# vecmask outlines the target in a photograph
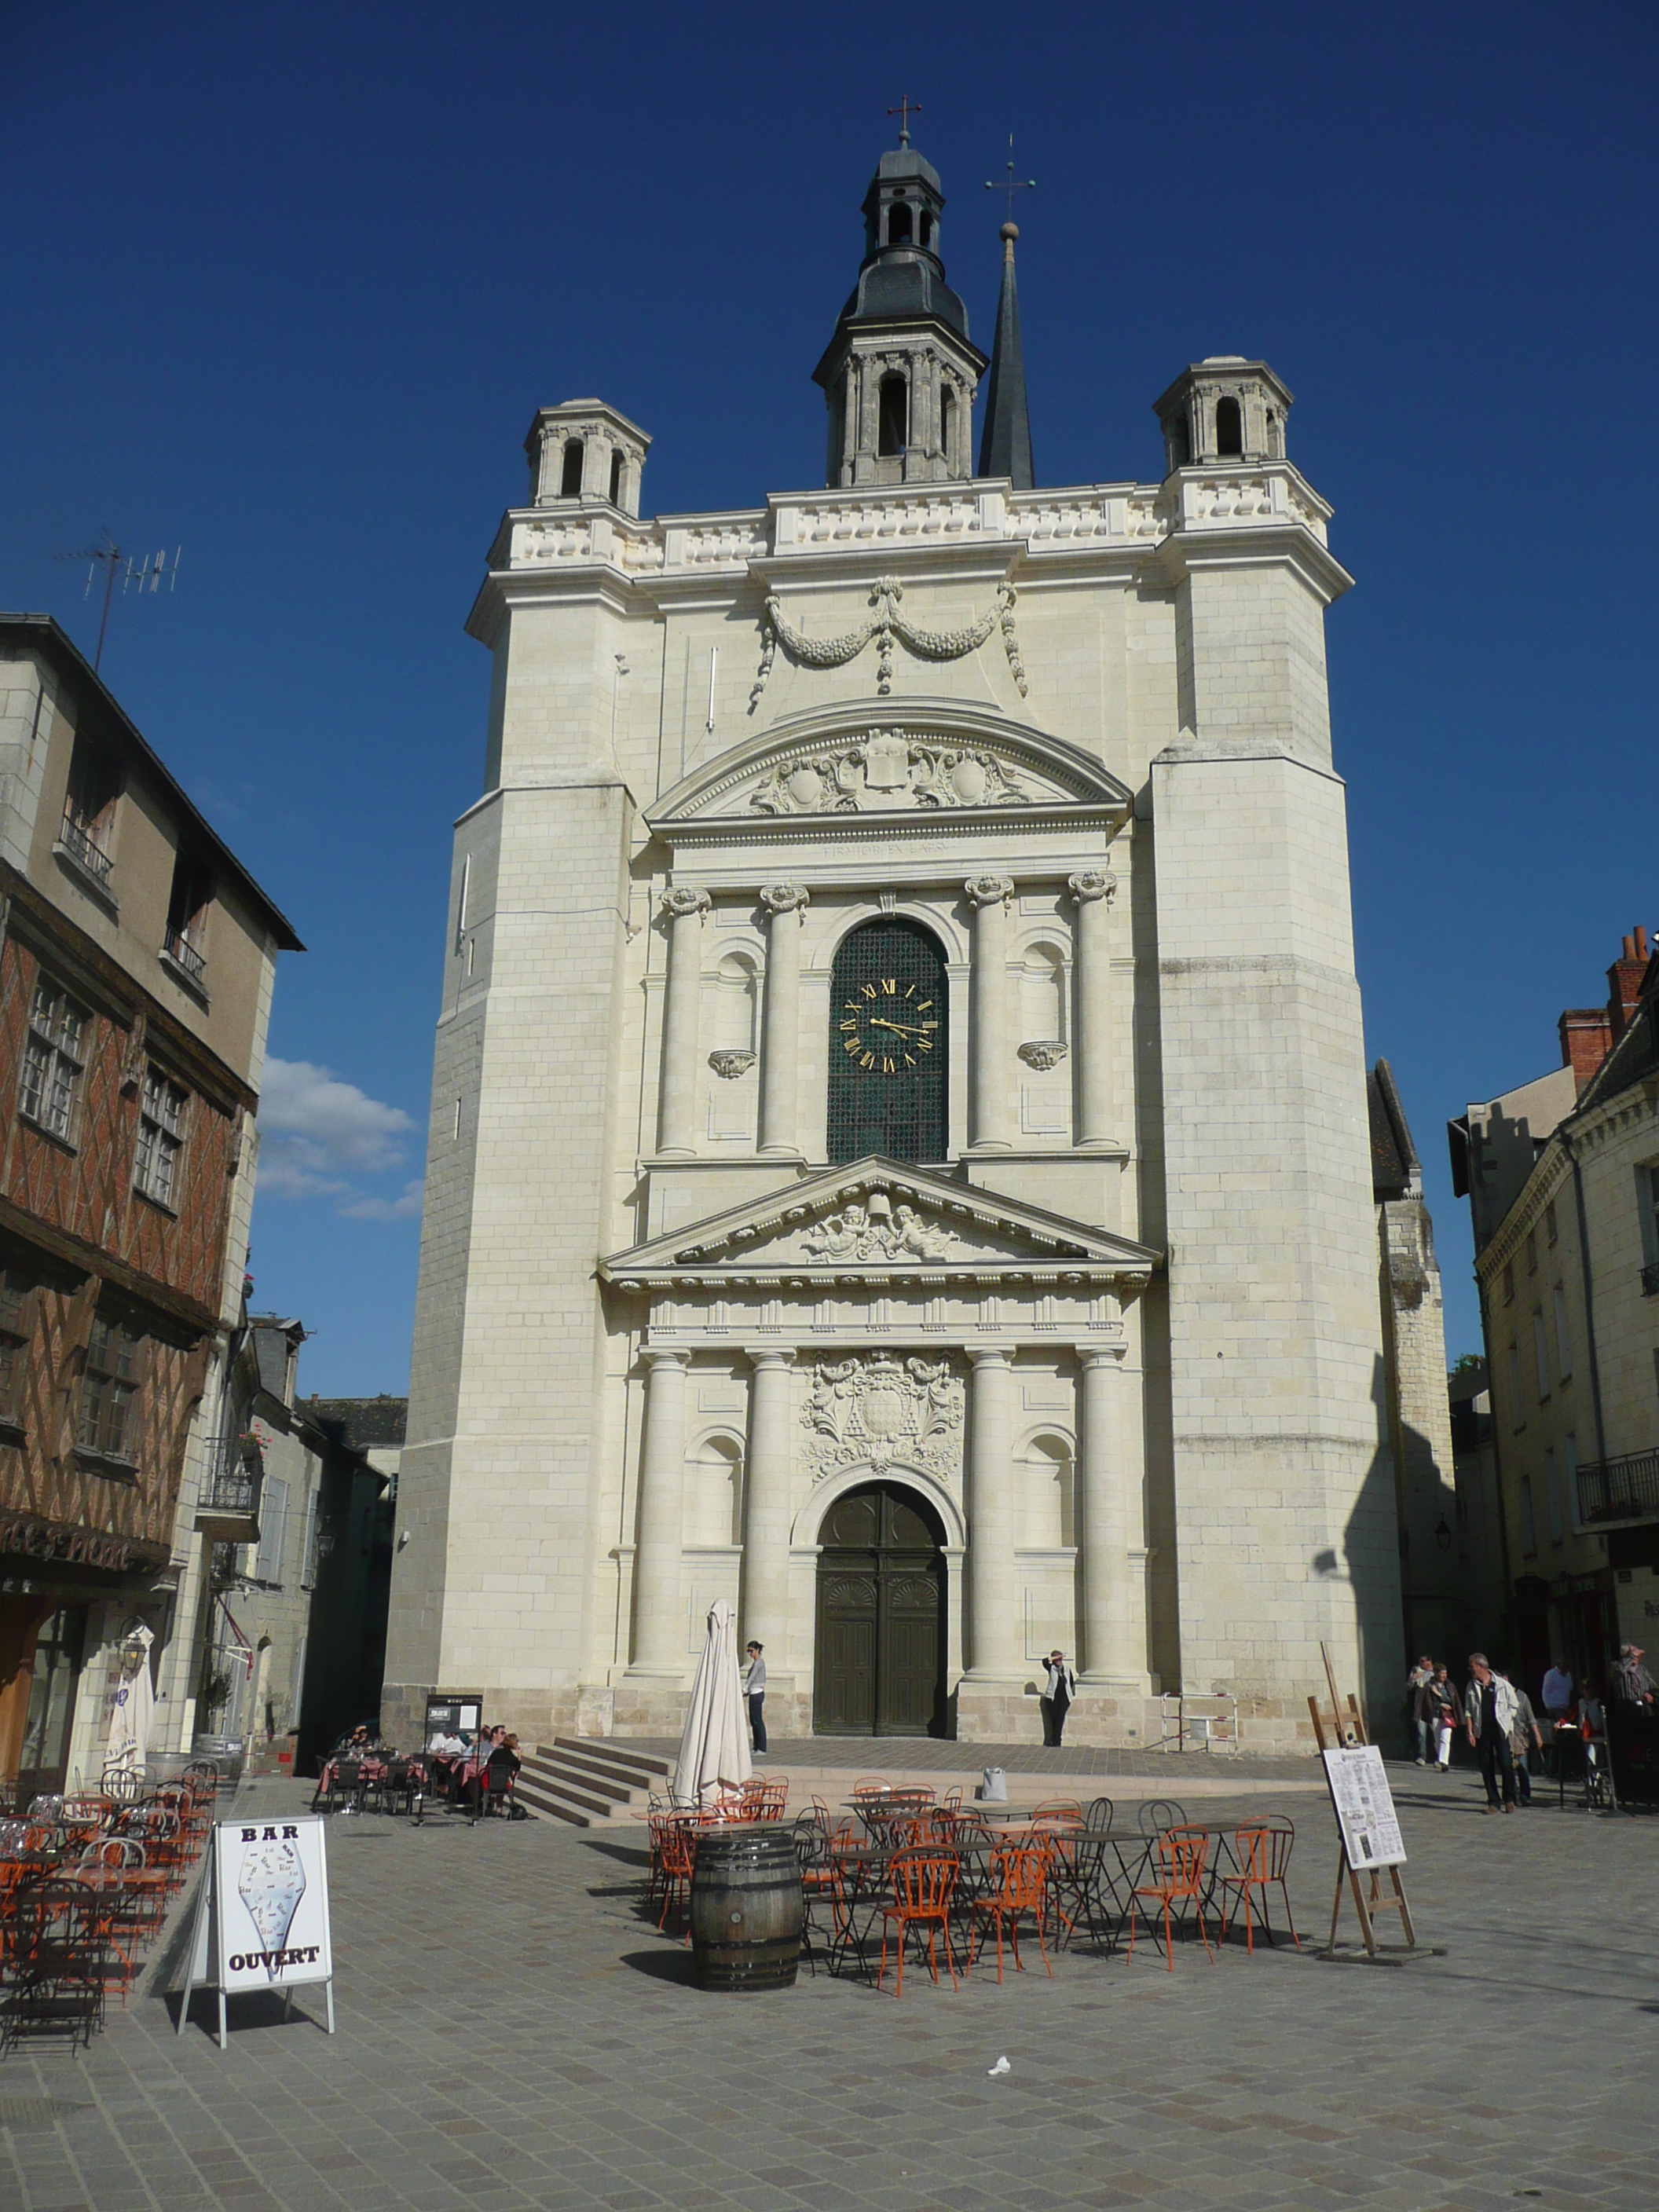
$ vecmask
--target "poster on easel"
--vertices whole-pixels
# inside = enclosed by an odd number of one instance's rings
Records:
[[[218,2039],[222,2049],[228,2047],[226,1996],[254,1990],[282,1990],[289,2012],[295,1988],[322,1984],[325,1991],[327,2033],[334,2033],[331,1937],[325,1822],[320,1815],[307,1814],[279,1818],[234,1818],[216,1823],[191,1938],[191,1956],[175,2031],[181,2033],[195,1988],[215,1989],[218,1997]]]
[[[1350,1865],[1358,1869],[1407,1864],[1407,1853],[1379,1747],[1366,1744],[1323,1752],[1322,1759],[1342,1840]]]

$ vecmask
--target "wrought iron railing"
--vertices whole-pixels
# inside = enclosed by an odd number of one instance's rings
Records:
[[[89,830],[67,809],[62,822],[61,842],[80,866],[103,884],[108,885],[112,872],[112,859],[96,843]]]
[[[180,932],[170,928],[167,933],[164,942],[166,951],[191,978],[198,981],[204,976],[206,964],[204,954]]]
[[[1644,1266],[1641,1271],[1642,1292],[1647,1297],[1659,1296],[1659,1261]]]
[[[254,1517],[258,1515],[263,1470],[262,1459],[236,1439],[221,1439],[211,1444],[198,1498],[199,1511],[229,1516]]]
[[[1659,1449],[1584,1464],[1577,1469],[1580,1520],[1586,1524],[1617,1519],[1659,1519]]]

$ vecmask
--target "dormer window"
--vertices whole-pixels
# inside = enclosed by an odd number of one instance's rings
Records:
[[[882,378],[878,397],[878,454],[883,458],[899,457],[905,453],[908,443],[908,381],[902,374],[890,373]]]
[[[888,245],[908,244],[912,238],[912,210],[908,203],[898,201],[890,206],[888,223]]]
[[[121,779],[112,761],[77,734],[64,804],[62,843],[72,858],[102,885],[108,884],[112,871],[112,832]]]
[[[580,496],[582,488],[584,454],[584,443],[580,438],[568,441],[564,447],[559,496],[567,498]]]
[[[185,854],[176,855],[162,952],[166,960],[199,991],[205,974],[205,939],[215,888],[210,875]]]
[[[1239,400],[1229,395],[1218,399],[1216,412],[1217,453],[1219,458],[1242,458],[1243,451],[1242,416]]]

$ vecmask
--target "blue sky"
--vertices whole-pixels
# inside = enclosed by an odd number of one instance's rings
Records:
[[[52,558],[111,528],[124,544],[185,549],[176,593],[115,605],[104,672],[147,734],[294,921],[311,950],[282,966],[253,1250],[258,1300],[307,1320],[304,1387],[352,1394],[405,1387],[450,823],[479,789],[488,662],[461,629],[501,507],[522,495],[521,439],[538,404],[598,392],[653,432],[647,511],[731,507],[821,480],[822,401],[808,378],[857,266],[861,194],[901,91],[923,102],[915,138],[944,175],[947,265],[983,338],[994,322],[1000,203],[985,191],[1013,131],[1022,173],[1020,286],[1039,483],[1154,478],[1161,464],[1151,403],[1188,361],[1225,350],[1266,357],[1296,392],[1291,454],[1336,509],[1332,545],[1359,583],[1328,622],[1338,764],[1348,781],[1357,933],[1370,1051],[1392,1060],[1426,1165],[1447,1284],[1449,1352],[1478,1345],[1467,1224],[1444,1170],[1444,1117],[1553,1065],[1559,1009],[1596,1000],[1624,931],[1656,921],[1653,447],[1659,13],[1644,0],[1335,7],[958,5],[950,10],[636,4],[624,15],[554,5],[131,6],[15,0],[6,14],[0,155],[12,240],[0,374],[0,605],[56,612],[88,644],[96,631],[80,572]]]

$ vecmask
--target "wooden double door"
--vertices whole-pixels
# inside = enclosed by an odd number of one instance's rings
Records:
[[[946,1586],[941,1531],[931,1509],[914,1492],[896,1483],[873,1482],[848,1492],[830,1509],[821,1528],[817,1571],[814,1729],[821,1734],[915,1736],[946,1735],[945,1630]]]

